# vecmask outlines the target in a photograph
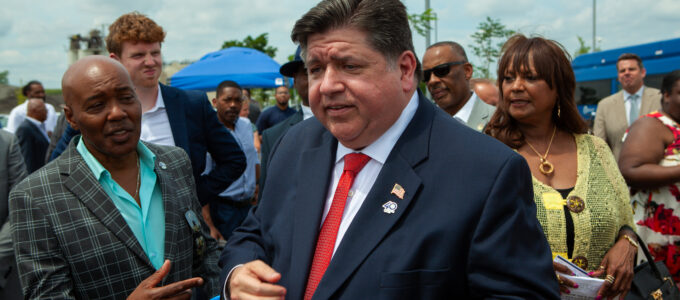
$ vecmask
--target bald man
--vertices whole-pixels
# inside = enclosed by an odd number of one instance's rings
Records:
[[[66,105],[64,110],[68,123],[83,134],[74,138],[61,156],[20,183],[10,194],[10,218],[17,262],[24,293],[27,298],[72,299],[113,298],[144,299],[170,297],[188,300],[192,292],[204,298],[217,294],[216,243],[210,236],[201,216],[189,159],[181,148],[151,144],[140,141],[141,106],[129,75],[119,62],[103,56],[91,56],[74,63],[63,76],[62,89]]]
[[[42,167],[45,163],[45,154],[50,141],[47,133],[45,121],[47,118],[47,109],[43,100],[34,98],[27,100],[27,110],[26,117],[18,127],[15,134],[19,143],[26,167],[28,172],[31,173]]]
[[[490,105],[495,107],[498,104],[500,95],[498,87],[491,80],[484,78],[474,78],[470,80],[470,85],[472,90],[481,100]]]

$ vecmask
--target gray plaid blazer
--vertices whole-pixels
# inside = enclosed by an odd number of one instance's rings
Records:
[[[81,138],[74,138],[64,153],[58,158],[32,174],[20,183],[10,194],[10,219],[15,252],[24,293],[27,298],[125,299],[145,279],[154,273],[155,269],[125,221],[76,149],[76,144]],[[144,143],[156,156],[155,171],[161,187],[164,203],[166,223],[165,234],[165,258],[172,262],[171,271],[160,285],[164,285],[197,276],[204,278],[203,290],[208,296],[219,295],[217,258],[219,254],[215,240],[211,238],[201,215],[201,208],[197,200],[190,162],[186,153],[180,148]],[[202,234],[208,244],[202,260],[195,254],[192,232],[185,217],[187,210],[193,210],[202,223]]]

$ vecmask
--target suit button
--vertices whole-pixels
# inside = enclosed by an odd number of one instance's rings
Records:
[[[583,211],[585,207],[585,203],[584,202],[580,197],[576,196],[570,196],[567,201],[567,206],[569,210],[575,213],[579,213]]]
[[[588,260],[583,256],[577,256],[572,259],[572,262],[585,271],[588,266]]]

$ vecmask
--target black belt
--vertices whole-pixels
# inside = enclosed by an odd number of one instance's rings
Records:
[[[222,204],[229,205],[238,208],[242,208],[250,206],[251,204],[252,197],[248,199],[242,200],[235,200],[230,197],[217,196],[217,201]]]

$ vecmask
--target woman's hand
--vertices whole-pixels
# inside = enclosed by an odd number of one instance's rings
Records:
[[[606,280],[598,292],[597,300],[607,297],[607,299],[614,299],[612,298],[620,294],[620,299],[624,299],[631,286],[634,274],[633,269],[635,256],[637,252],[637,247],[633,246],[626,238],[620,238],[611,249],[607,252],[600,265],[600,269],[590,273],[591,277],[613,276],[613,284]]]
[[[560,293],[564,293],[568,294],[570,293],[569,288],[578,288],[578,284],[577,284],[570,280],[560,275],[560,274],[564,274],[575,275],[567,267],[563,265],[556,262],[553,262],[553,266],[560,286]]]

